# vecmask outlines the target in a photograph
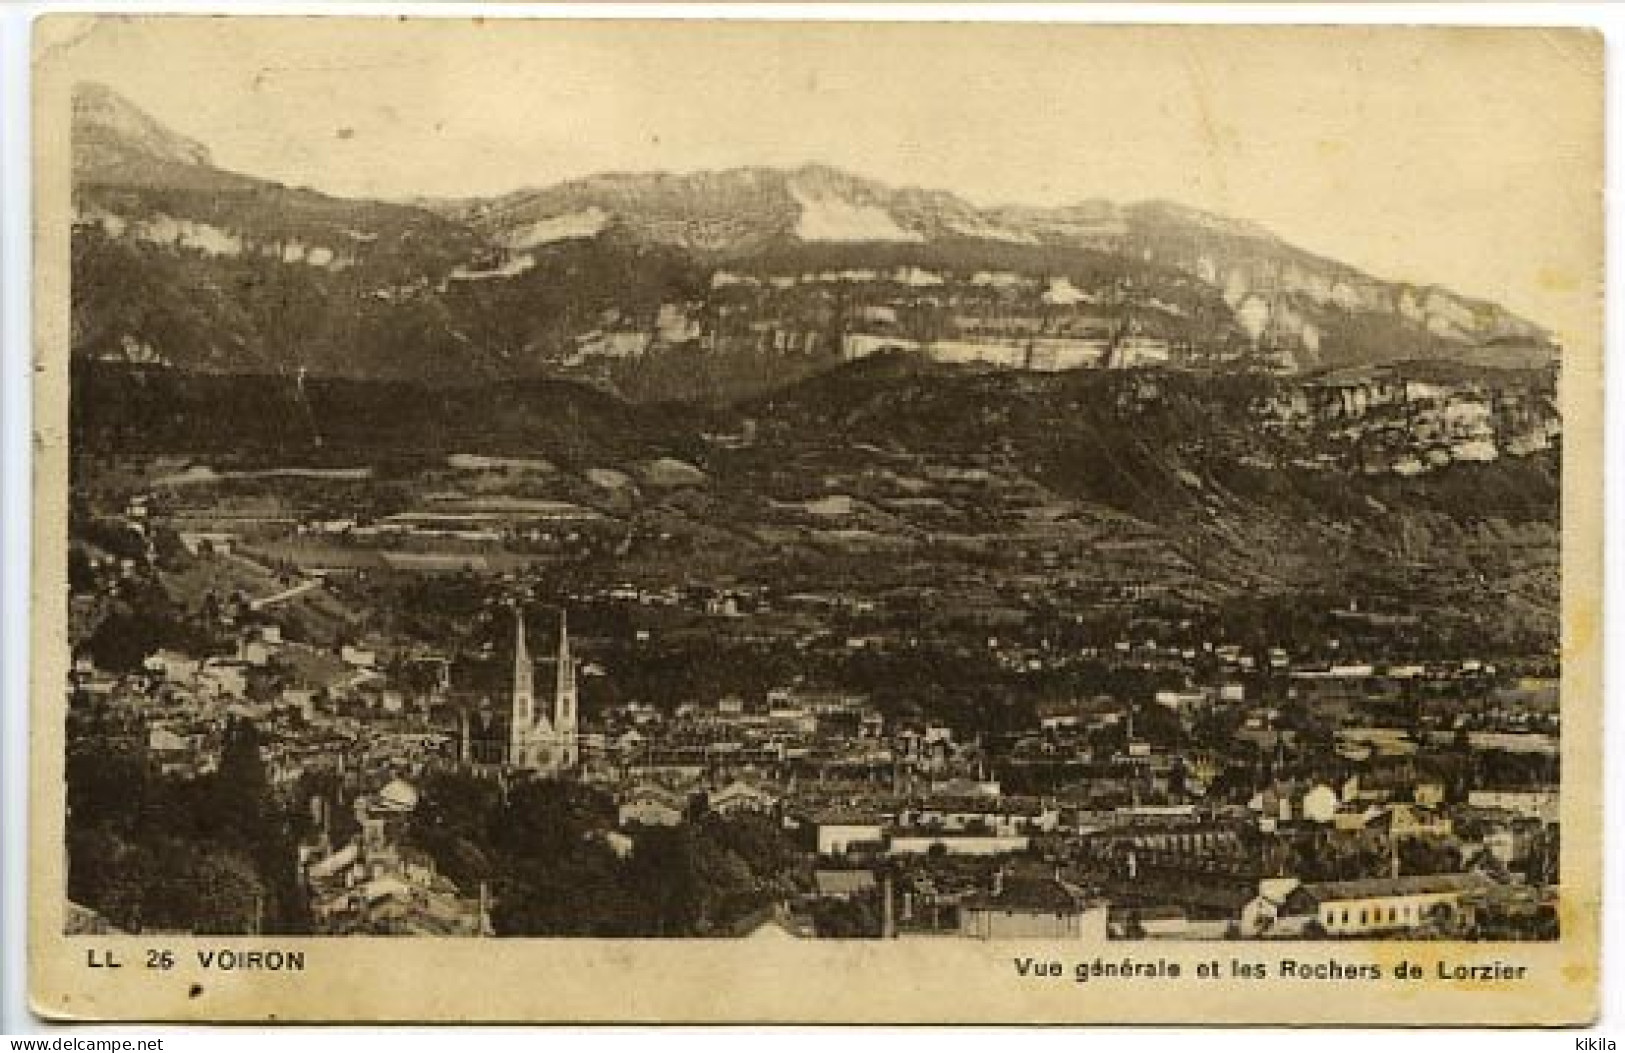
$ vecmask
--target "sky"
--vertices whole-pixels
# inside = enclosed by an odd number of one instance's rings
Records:
[[[41,57],[112,87],[176,131],[205,143],[221,167],[342,195],[399,198],[488,195],[603,171],[677,171],[822,162],[893,183],[951,190],[978,204],[1166,199],[1263,224],[1289,241],[1391,279],[1435,283],[1500,302],[1571,339],[1594,328],[1601,262],[1601,53],[1598,39],[1578,32],[1446,29],[820,24],[146,18],[104,20]]]

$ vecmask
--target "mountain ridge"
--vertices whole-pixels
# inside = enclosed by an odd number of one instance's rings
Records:
[[[1127,364],[1141,359],[1117,353],[1125,339],[1152,349],[1156,363],[1302,371],[1404,359],[1458,360],[1488,365],[1546,366],[1560,353],[1545,329],[1495,304],[1435,286],[1390,282],[1292,245],[1260,225],[1164,201],[978,207],[950,191],[890,184],[814,162],[788,168],[748,166],[697,173],[605,173],[485,198],[391,202],[336,197],[219,169],[205,145],[174,133],[105,86],[85,85],[74,109],[75,251],[87,274],[134,273],[145,302],[76,283],[76,354],[224,372],[294,372],[403,378],[557,375],[589,380],[631,397],[727,401],[786,384],[880,343],[943,343],[947,355],[986,356],[949,347],[982,341],[1007,366],[1037,337],[1072,340],[1066,361]]]

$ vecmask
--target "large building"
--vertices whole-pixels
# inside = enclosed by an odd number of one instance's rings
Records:
[[[571,654],[565,615],[561,611],[554,689],[550,713],[539,713],[534,690],[534,669],[527,646],[523,613],[516,611],[515,658],[510,727],[509,766],[517,770],[547,774],[556,774],[575,769],[579,758],[578,707],[576,668]]]
[[[1488,894],[1498,883],[1479,873],[1443,873],[1302,884],[1281,896],[1271,929],[1278,936],[1302,935],[1314,926],[1329,937],[1365,937],[1416,931],[1426,927],[1447,928],[1471,909],[1472,903]]]
[[[516,626],[511,700],[505,720],[496,714],[488,701],[482,701],[476,712],[462,715],[462,761],[480,770],[506,769],[552,775],[574,770],[579,762],[577,671],[571,654],[566,619],[561,612],[554,687],[550,705],[544,713],[538,706],[535,689],[535,671],[528,647],[523,613],[516,609]]]
[[[995,873],[991,891],[972,895],[961,901],[959,934],[963,937],[982,939],[1030,939],[1081,941],[1104,944],[1108,938],[1108,906],[1102,902],[1092,902],[1081,889],[1057,877],[1007,876],[1001,870]]]

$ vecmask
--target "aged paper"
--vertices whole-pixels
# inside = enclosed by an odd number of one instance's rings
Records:
[[[36,435],[31,990],[38,1013],[72,1020],[1580,1024],[1596,1013],[1599,959],[1602,43],[1588,30],[199,17],[65,15],[35,26]]]

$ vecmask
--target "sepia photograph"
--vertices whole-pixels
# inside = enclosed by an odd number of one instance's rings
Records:
[[[1602,47],[1579,30],[98,16],[48,18],[36,43],[37,441],[34,936],[81,986],[106,962],[325,986],[327,951],[500,964],[524,956],[715,953],[767,963],[805,946],[930,964],[971,961],[1054,1002],[966,1002],[977,1020],[1110,1015],[1075,996],[1095,983],[1128,985],[1152,1021],[1202,1010],[1155,1004],[1210,957],[1229,982],[1387,984],[1412,964],[1458,1001],[1399,1013],[1470,1017],[1504,987],[1508,1013],[1583,1015],[1596,993],[1600,584],[1581,569],[1600,558]],[[665,1017],[810,1019],[822,1011],[781,995]],[[1364,1000],[1259,1019],[1383,1014],[1375,985]],[[916,1020],[937,989],[855,1015]],[[579,990],[542,1015],[602,1016]]]

